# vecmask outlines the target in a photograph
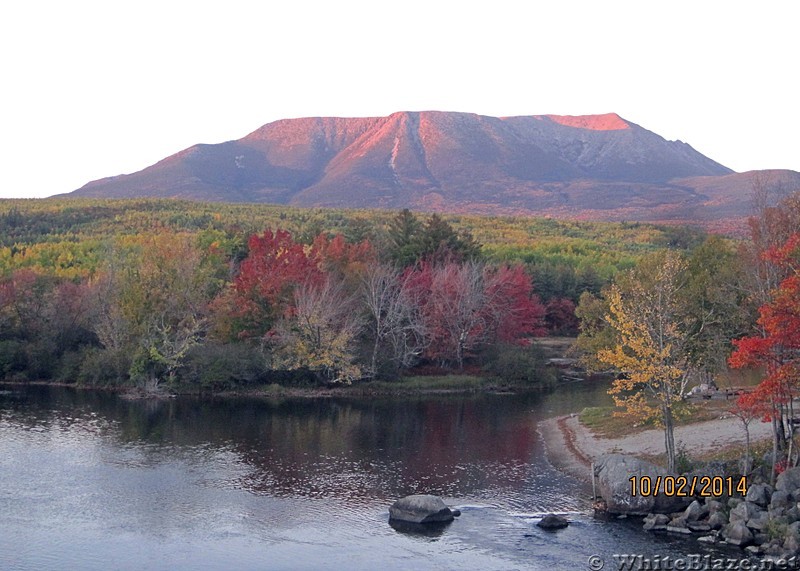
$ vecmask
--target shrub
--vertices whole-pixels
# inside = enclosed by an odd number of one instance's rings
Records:
[[[264,374],[263,362],[259,350],[246,343],[227,344],[212,342],[194,347],[187,357],[186,363],[179,373],[181,383],[202,390],[215,391],[232,389],[236,387],[253,384],[261,380]]]
[[[131,363],[127,352],[120,350],[103,349],[95,347],[83,349],[81,363],[77,376],[78,384],[99,387],[120,385],[128,382],[128,373]]]
[[[502,381],[514,384],[521,384],[531,386],[547,386],[553,384],[556,379],[556,374],[545,366],[546,361],[542,349],[534,344],[522,346],[510,344],[498,344],[490,347],[484,354],[484,369],[491,375]]]
[[[22,345],[18,340],[0,340],[0,378],[6,378],[14,375],[25,369],[25,356]]]

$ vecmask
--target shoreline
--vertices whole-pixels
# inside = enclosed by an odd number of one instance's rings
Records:
[[[603,454],[618,453],[641,457],[662,454],[664,450],[664,434],[662,430],[650,429],[618,438],[602,438],[594,435],[587,427],[580,423],[578,413],[549,419],[539,422],[538,431],[543,440],[548,461],[559,470],[586,482],[591,482],[591,464]],[[693,454],[712,452],[717,449],[736,444],[744,444],[745,437],[741,422],[735,417],[723,416],[716,419],[676,427],[674,433],[676,445],[684,447]],[[751,423],[750,436],[752,443],[771,438],[772,433],[770,423]]]
[[[18,381],[0,380],[0,387],[50,387],[65,388],[81,391],[93,391],[117,394],[121,398],[137,400],[157,399],[164,400],[179,397],[186,397],[206,400],[246,398],[265,399],[304,398],[310,399],[388,397],[441,396],[479,394],[516,394],[535,393],[552,389],[550,386],[520,386],[496,384],[487,381],[473,386],[460,386],[448,387],[403,386],[403,381],[398,381],[396,386],[387,386],[383,380],[383,386],[373,387],[368,386],[348,385],[333,387],[288,387],[272,384],[238,390],[228,390],[213,392],[170,392],[146,393],[133,387],[115,386],[91,386],[55,381]]]
[[[591,483],[591,466],[593,459],[576,445],[577,436],[573,430],[567,425],[567,421],[574,416],[577,420],[577,415],[568,415],[539,421],[537,430],[543,441],[547,460],[558,470],[567,474],[585,483]]]

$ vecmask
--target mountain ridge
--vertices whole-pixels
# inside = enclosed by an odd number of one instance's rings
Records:
[[[439,111],[402,111],[383,117],[344,118],[316,117],[277,120],[262,126],[238,140],[191,146],[135,173],[94,180],[66,196],[115,198],[130,197],[169,197],[232,202],[264,202],[302,206],[376,208],[409,208],[417,210],[507,214],[534,214],[586,219],[696,222],[707,225],[718,220],[743,219],[749,207],[748,173],[737,173],[700,153],[685,142],[668,140],[614,113],[576,116],[540,115],[502,117]],[[800,172],[775,170],[770,174],[785,186],[800,187]],[[727,177],[728,193],[706,178]]]

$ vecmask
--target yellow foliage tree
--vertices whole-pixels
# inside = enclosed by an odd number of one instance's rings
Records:
[[[341,282],[334,282],[329,279],[322,286],[305,285],[298,288],[294,295],[294,305],[290,315],[281,321],[276,330],[268,334],[265,339],[269,347],[270,367],[288,370],[304,369],[311,372],[324,382],[349,384],[363,376],[363,371],[357,363],[355,349],[358,336],[363,327],[363,322],[357,310],[353,296],[347,295]]]
[[[693,328],[689,327],[690,317],[686,315],[682,296],[686,266],[680,256],[674,253],[666,253],[644,261],[610,288],[608,321],[616,335],[616,342],[612,349],[601,349],[598,353],[599,360],[619,370],[622,374],[613,384],[609,392],[614,398],[616,404],[624,409],[622,414],[640,420],[656,420],[663,426],[669,471],[674,473],[676,454],[674,435],[674,420],[689,378],[689,368],[686,348]]]

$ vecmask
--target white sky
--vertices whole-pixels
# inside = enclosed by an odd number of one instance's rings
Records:
[[[793,0],[739,1],[495,0],[490,2],[309,0],[187,2],[174,0],[100,1],[9,0],[0,7],[0,197],[40,197],[73,190],[93,179],[136,171],[195,143],[215,143],[238,138],[273,120],[308,116],[381,116],[408,110],[462,111],[497,116],[543,114],[584,114],[614,112],[670,140],[679,139],[735,171],[768,168],[800,169],[798,75],[800,3]]]

